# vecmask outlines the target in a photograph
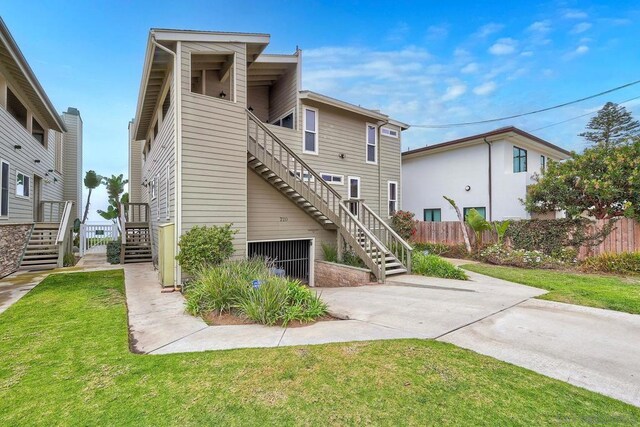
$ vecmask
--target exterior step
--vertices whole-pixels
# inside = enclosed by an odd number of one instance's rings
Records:
[[[408,271],[404,268],[394,268],[396,269],[385,270],[385,275],[388,276],[406,273]]]

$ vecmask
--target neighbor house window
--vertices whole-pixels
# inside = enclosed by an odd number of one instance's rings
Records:
[[[526,172],[527,170],[527,151],[521,148],[513,146],[513,173]]]
[[[423,220],[426,222],[441,222],[441,209],[439,208],[434,208],[430,209],[424,209],[423,212]]]
[[[397,130],[392,129],[383,127],[381,130],[381,133],[382,135],[394,138],[398,138],[399,135]]]
[[[27,128],[27,111],[26,107],[22,104],[15,94],[7,87],[7,111],[25,128]]]
[[[9,192],[9,163],[2,161],[0,163],[0,216],[8,216]]]
[[[35,139],[41,144],[46,147],[45,130],[35,118],[32,118],[32,134]]]
[[[377,163],[377,136],[376,127],[370,124],[366,124],[366,163]]]
[[[16,196],[20,197],[24,197],[28,198],[30,193],[30,177],[20,172],[17,172],[16,177]]]
[[[326,173],[321,173],[321,176],[323,180],[327,182],[332,184],[343,185],[343,175],[339,175]]]
[[[388,215],[390,216],[394,215],[397,210],[397,182],[389,181],[388,184]]]
[[[540,158],[541,168],[541,172],[544,172],[546,168],[546,157],[543,155],[542,154]]]
[[[463,210],[463,217],[466,219],[469,212],[473,209],[475,209],[485,220],[486,218],[486,211],[485,207],[465,207]]]
[[[271,124],[291,129],[295,128],[294,127],[294,115],[293,111],[284,116],[273,121]]]
[[[304,110],[303,130],[304,128],[303,141],[303,153],[318,154],[318,110],[313,108],[305,107]]]

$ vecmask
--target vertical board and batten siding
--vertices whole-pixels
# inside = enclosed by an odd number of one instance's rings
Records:
[[[63,160],[62,164],[64,180],[64,185],[63,196],[65,200],[72,200],[75,204],[76,217],[81,218],[83,206],[82,191],[83,187],[82,164],[82,143],[83,125],[81,116],[64,112],[62,118],[68,131],[63,135]]]
[[[246,252],[247,228],[247,165],[246,66],[246,48],[244,43],[206,43],[182,42],[182,65],[181,79],[182,87],[182,233],[186,232],[196,225],[220,225],[231,223],[237,232],[234,241],[235,257],[244,257]],[[192,52],[205,53],[235,53],[236,92],[235,101],[219,99],[199,94],[191,93],[190,66]]]
[[[298,93],[297,82],[297,72],[295,68],[288,71],[278,79],[270,89],[269,98],[269,116],[268,121],[271,122],[285,115],[293,109],[295,113],[295,108],[297,104],[297,97]]]
[[[252,170],[247,169],[248,228],[247,241],[294,239],[308,239],[315,238],[315,259],[322,259],[322,249],[321,244],[325,243],[335,247],[337,237],[335,230],[326,230],[306,213]]]
[[[344,199],[348,196],[348,176],[360,177],[361,195],[367,205],[384,219],[388,218],[387,197],[388,180],[398,182],[398,208],[401,207],[400,193],[401,183],[401,163],[400,138],[380,137],[378,143],[378,164],[370,164],[366,162],[366,123],[376,124],[374,120],[369,120],[359,115],[314,103],[311,107],[318,109],[318,155],[302,153],[302,113],[304,105],[300,107],[297,131],[270,125],[269,129],[273,132],[312,168],[319,174],[326,173],[343,175],[343,185],[330,184]],[[345,154],[345,159],[340,158],[340,154]]]
[[[149,203],[150,209],[151,234],[153,243],[154,259],[157,259],[159,225],[173,221],[175,217],[175,122],[174,118],[175,110],[173,98],[166,115],[161,121],[158,128],[158,135],[151,143],[151,147],[142,165],[141,176],[142,182],[150,183],[155,177],[156,181],[156,198],[151,201],[150,192],[151,186],[142,187],[140,197],[142,202]],[[156,114],[151,123],[155,123],[156,118],[161,117],[161,108],[168,85],[173,96],[173,73],[167,73],[164,86],[156,106]],[[169,219],[167,219],[166,201],[169,197]],[[168,178],[169,185],[167,186],[167,166],[171,175]],[[137,143],[133,146],[141,147]]]
[[[63,200],[63,178],[58,172],[48,173],[49,169],[55,169],[56,132],[50,129],[47,132],[47,148],[41,144],[19,123],[4,108],[0,107],[0,159],[7,161],[10,165],[9,170],[9,216],[0,217],[0,222],[7,223],[33,222],[34,184],[33,176],[38,174],[42,179],[42,187],[41,200],[48,200],[59,201]],[[16,175],[18,171],[30,176],[30,189],[28,198],[16,196]],[[46,123],[40,117],[35,118],[41,123]],[[14,145],[20,145],[22,149],[15,149]],[[35,160],[40,160],[40,163],[35,163]],[[56,177],[58,182],[53,182]]]

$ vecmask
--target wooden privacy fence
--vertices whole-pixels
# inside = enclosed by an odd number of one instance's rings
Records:
[[[578,258],[583,259],[589,256],[610,253],[636,252],[640,250],[640,223],[632,219],[626,218],[620,218],[615,224],[612,231],[601,244],[591,247],[586,246],[579,249]],[[465,244],[461,226],[458,221],[436,222],[430,222],[418,221],[417,230],[412,240],[417,243],[441,243],[453,245],[458,244]],[[587,233],[591,234],[605,226],[609,220],[597,220],[587,226]],[[483,235],[483,243],[492,243],[496,241],[495,233],[486,231]],[[473,239],[472,233],[469,229],[470,239]]]

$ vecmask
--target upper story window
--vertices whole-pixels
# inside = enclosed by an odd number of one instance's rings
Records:
[[[45,130],[35,118],[32,118],[32,134],[35,139],[41,144],[46,147],[46,134]]]
[[[398,138],[399,136],[399,134],[397,130],[384,127],[382,128],[381,129],[381,133],[382,135],[394,138]]]
[[[157,180],[155,176],[150,182],[149,188],[150,194],[150,199],[152,200],[156,199],[157,195]]]
[[[7,111],[25,128],[27,128],[27,110],[25,106],[21,102],[15,94],[7,87]]]
[[[513,173],[526,172],[527,170],[527,151],[521,148],[514,146],[513,149]]]
[[[388,214],[390,217],[396,213],[397,209],[397,182],[389,181],[388,184]]]
[[[158,122],[158,120],[156,120],[154,124],[153,129],[152,140],[156,141],[155,140],[158,134],[159,127]]]
[[[234,84],[235,86],[235,75],[234,54],[221,53],[217,54],[196,54],[191,54],[191,92],[205,95],[227,101],[235,101]]]
[[[373,164],[377,163],[377,137],[376,126],[370,124],[366,124],[366,162],[369,163],[373,163]]]
[[[0,163],[0,216],[8,216],[9,194],[9,163],[2,161]]]
[[[541,172],[544,172],[546,168],[546,157],[543,155],[541,155],[540,159],[541,169],[540,167]]]
[[[430,209],[423,209],[423,220],[426,222],[441,222],[441,209],[439,208],[432,208]]]
[[[171,98],[171,93],[170,88],[167,92],[163,101],[162,108],[162,116],[163,124],[167,114],[170,106]]]
[[[16,196],[28,198],[30,194],[30,177],[20,172],[17,172],[16,177]]]
[[[303,136],[303,153],[318,154],[318,110],[310,107],[304,107],[303,126],[304,131]]]
[[[294,113],[292,110],[291,112],[282,117],[278,119],[273,121],[271,124],[291,129],[295,128],[294,127]]]

